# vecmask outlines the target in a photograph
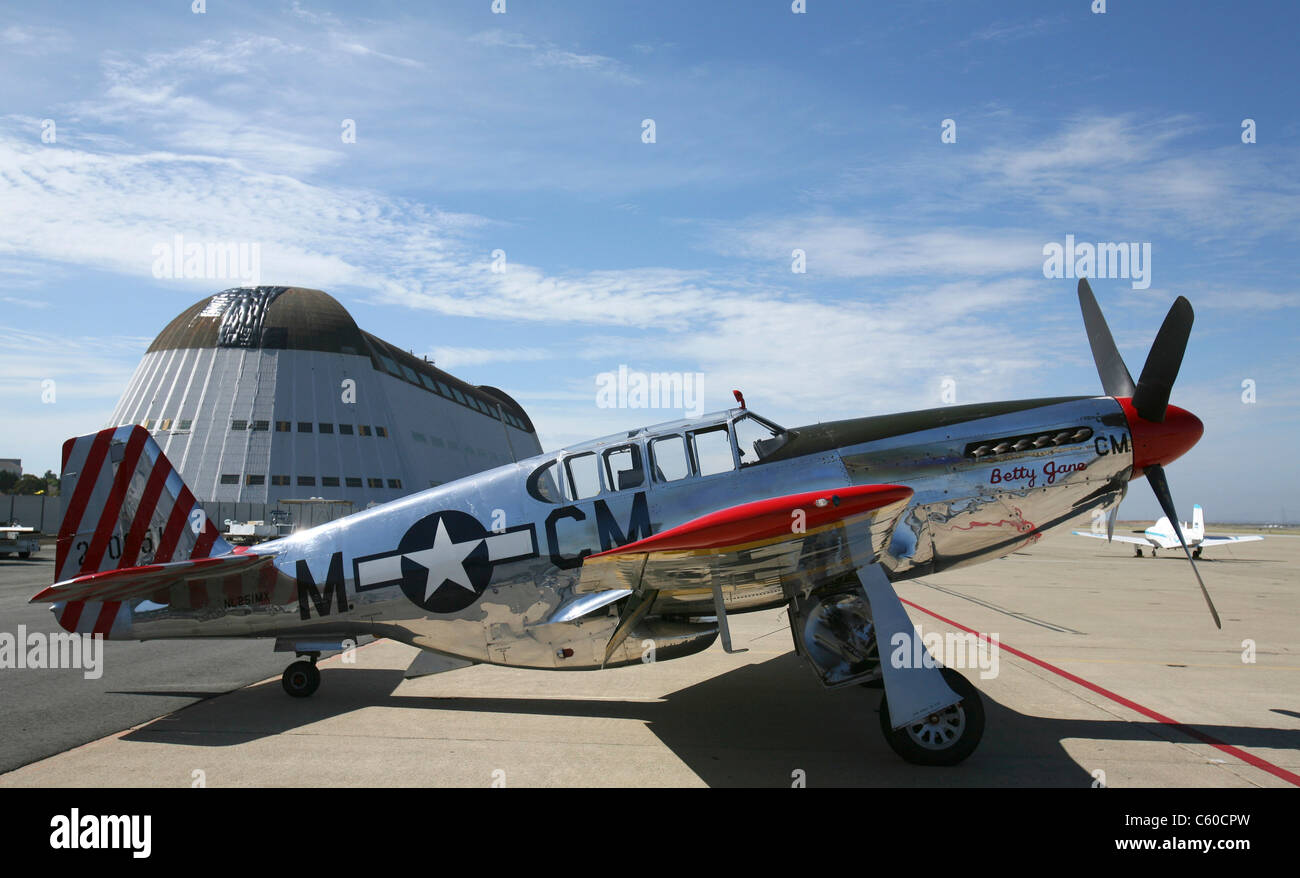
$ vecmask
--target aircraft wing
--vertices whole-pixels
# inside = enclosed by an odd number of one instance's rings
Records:
[[[206,579],[246,573],[271,563],[274,555],[243,552],[211,557],[102,571],[83,575],[51,585],[31,598],[32,603],[56,603],[76,601],[109,602],[153,595],[172,586],[189,580]]]
[[[878,560],[914,491],[899,485],[861,485],[777,497],[725,508],[629,544],[587,557],[576,590],[627,599],[605,651],[606,661],[641,618],[650,612],[658,599],[678,596],[690,599],[713,597],[725,650],[732,651],[726,620],[724,588],[785,590],[787,579],[800,584],[860,569]],[[601,595],[590,595],[602,604]]]
[[[1240,536],[1205,536],[1200,543],[1200,547],[1205,547],[1235,543],[1261,540],[1265,537],[1258,535],[1244,535]]]
[[[1150,540],[1143,538],[1115,535],[1112,541],[1122,542],[1146,546],[1151,545]],[[1072,531],[1073,534],[1081,536],[1106,540],[1107,536],[1105,533],[1099,534],[1088,531]]]
[[[671,593],[709,592],[714,585],[778,586],[784,577],[797,573],[822,577],[846,573],[877,560],[887,545],[895,524],[913,493],[910,488],[894,485],[862,485],[776,497],[722,509],[643,539],[586,558],[577,590],[583,592],[618,590]]]

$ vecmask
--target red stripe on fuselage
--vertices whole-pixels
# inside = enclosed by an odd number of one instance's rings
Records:
[[[159,454],[143,493],[130,531],[126,540],[121,562],[121,567],[131,567],[135,565],[144,536],[149,531],[158,500],[171,469],[164,456]]]
[[[239,574],[234,574],[224,578],[223,583],[223,589],[226,600],[232,602],[237,603],[243,592],[243,577]]]
[[[197,540],[190,557],[195,559],[208,557],[212,547],[218,535],[217,531],[211,520],[207,518],[204,512],[204,528]]]
[[[114,619],[121,605],[120,602],[113,601],[103,604],[91,634],[99,634],[106,638],[108,637]]]
[[[63,578],[65,561],[98,478],[98,474],[108,450],[109,442],[116,428],[108,428],[95,435],[85,461],[78,474],[76,487],[66,509],[59,531],[56,548],[56,580]]]
[[[72,451],[78,439],[73,438],[66,440],[62,447],[62,457],[60,475],[66,470]]]
[[[83,572],[94,572],[99,570],[106,549],[119,519],[119,513],[129,485],[135,473],[147,434],[145,430],[135,430],[130,435],[123,458],[118,467],[108,499],[101,511],[95,532],[81,568]]]
[[[186,486],[182,486],[180,494],[176,499],[163,534],[158,550],[155,556],[155,563],[165,563],[170,561],[188,519],[189,514],[195,503],[194,497]]]
[[[79,621],[85,605],[85,601],[73,601],[67,603],[59,619],[59,624],[66,630],[72,632],[76,632]]]

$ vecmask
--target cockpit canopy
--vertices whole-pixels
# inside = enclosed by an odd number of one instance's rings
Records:
[[[604,494],[670,484],[688,479],[708,478],[759,464],[795,435],[790,431],[747,410],[737,409],[694,420],[672,422],[625,433],[562,450],[535,469],[526,483],[529,494],[540,501],[554,503],[581,501]]]

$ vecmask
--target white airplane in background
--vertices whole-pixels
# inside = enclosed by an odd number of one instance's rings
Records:
[[[1204,519],[1202,507],[1197,503],[1193,509],[1193,518],[1190,528],[1185,522],[1179,525],[1186,537],[1187,546],[1192,549],[1192,556],[1199,559],[1203,548],[1227,544],[1263,540],[1262,536],[1254,535],[1232,536],[1207,536],[1204,532]],[[1161,517],[1156,523],[1143,531],[1133,531],[1142,537],[1114,536],[1114,540],[1135,544],[1135,557],[1143,557],[1142,546],[1150,546],[1152,557],[1156,557],[1156,549],[1172,549],[1180,547],[1177,535],[1168,517]],[[1113,539],[1106,532],[1082,531],[1072,531],[1075,535],[1103,539]]]

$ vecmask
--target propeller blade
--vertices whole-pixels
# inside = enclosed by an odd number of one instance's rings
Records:
[[[1191,565],[1205,600],[1217,627],[1222,628],[1220,618],[1203,581],[1185,541],[1162,465],[1150,464],[1145,467],[1145,474],[1166,516],[1170,521]]]
[[[1133,405],[1139,415],[1146,420],[1159,423],[1164,421],[1171,391],[1182,361],[1194,319],[1193,307],[1185,297],[1179,296],[1171,307],[1148,355],[1132,399]]]
[[[1106,395],[1114,397],[1133,397],[1135,390],[1135,385],[1114,341],[1104,317],[1086,279],[1081,277],[1078,286],[1078,297],[1095,363]]]

